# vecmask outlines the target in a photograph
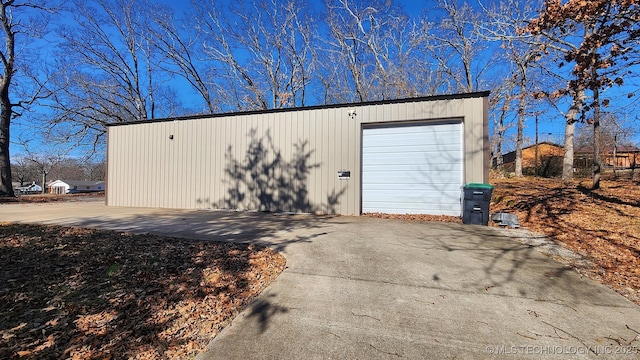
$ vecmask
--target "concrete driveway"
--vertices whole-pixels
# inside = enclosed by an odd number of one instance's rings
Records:
[[[267,244],[287,256],[288,267],[273,284],[210,343],[209,351],[199,355],[198,359],[381,359],[549,357],[554,358],[613,358],[634,359],[640,357],[640,308],[623,297],[540,253],[535,246],[523,245],[497,229],[457,224],[407,222],[355,217],[319,217],[296,215],[106,207],[99,201],[32,205],[0,205],[0,221],[56,223],[226,241],[252,241]]]

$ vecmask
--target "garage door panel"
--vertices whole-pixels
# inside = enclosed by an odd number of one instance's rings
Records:
[[[372,195],[379,195],[379,200],[370,200],[363,203],[364,212],[373,212],[396,213],[432,214],[443,215],[460,216],[459,206],[452,206],[453,203],[459,204],[461,200],[461,196],[459,191],[436,192],[424,193],[420,196],[416,196],[416,191],[399,192],[395,194],[393,199],[389,199],[384,197],[388,191],[383,189],[372,191]],[[403,209],[403,212],[396,212],[397,209]]]
[[[435,214],[460,216],[461,211],[460,203],[463,171],[462,144],[462,123],[449,123],[447,124],[431,124],[363,129],[362,154],[362,212],[369,212]]]
[[[451,149],[461,144],[461,139],[450,139],[440,138],[426,134],[422,134],[422,135],[413,139],[404,137],[404,142],[398,143],[389,142],[389,139],[381,140],[367,139],[367,143],[362,143],[370,148],[368,150],[377,151],[391,149],[389,150],[397,149],[397,151],[410,151],[412,147],[416,151],[438,151]],[[418,144],[426,138],[430,138],[433,140],[426,144],[420,145]]]
[[[413,125],[409,124],[401,125],[392,125],[384,127],[371,128],[365,129],[368,131],[368,135],[381,136],[403,134],[417,134],[448,133],[452,131],[457,131],[457,130],[461,122],[452,122],[450,123],[443,123],[428,125],[430,124]],[[428,127],[421,127],[425,125]]]
[[[383,207],[386,209],[385,213],[396,214],[433,214],[453,216],[460,216],[459,211],[453,210],[451,206],[447,204],[427,202],[414,203],[400,202],[392,202],[376,203],[374,202],[366,205],[372,208],[379,207]],[[366,211],[369,212],[377,212],[375,211]],[[415,208],[419,207],[419,209]]]
[[[455,172],[456,167],[455,167],[443,160],[441,164],[431,164],[431,166],[422,168],[417,168],[412,164],[403,164],[399,160],[398,163],[392,163],[382,164],[375,166],[368,166],[362,170],[377,176],[385,176],[395,174],[394,176],[403,177],[411,175],[411,179],[434,179],[447,174],[438,174],[442,172]],[[393,166],[393,171],[390,170],[390,166]],[[462,166],[458,163],[454,165]]]
[[[437,171],[447,171],[453,169],[462,165],[458,162],[453,164],[444,161],[440,164],[430,164],[434,166],[426,167],[418,167],[414,164],[402,164],[398,162],[394,163],[390,163],[395,165],[394,170],[402,172],[409,171],[423,171],[425,172],[434,170]],[[385,164],[380,164],[368,165],[365,167],[363,167],[363,171],[380,173],[378,174],[381,175],[385,173],[389,173],[388,168],[389,163]]]
[[[432,153],[438,154],[443,152],[456,151],[460,148],[460,143],[436,144],[429,144],[422,147],[413,145],[387,145],[389,146],[379,145],[368,150],[367,155],[371,156],[372,155],[390,153],[397,153],[401,152],[406,154],[411,153],[421,154],[422,155]]]
[[[403,187],[401,185],[414,189],[424,188],[424,185],[443,183],[450,184],[451,182],[458,183],[460,179],[460,174],[455,171],[447,171],[452,169],[448,164],[444,164],[437,172],[427,170],[417,171],[402,171],[402,167],[397,167],[394,172],[384,171],[367,171],[369,178],[367,182],[363,186],[363,190],[369,186],[375,184],[387,184],[392,188],[399,190]]]
[[[424,203],[424,204],[431,203],[439,203],[445,206],[450,206],[445,202],[441,202],[437,201],[438,197],[443,197],[452,202],[461,202],[461,196],[459,191],[427,192],[420,194],[420,196],[416,196],[416,191],[406,191],[404,192],[395,192],[393,199],[379,200],[370,200],[366,202],[372,203],[376,202],[381,203],[397,203],[402,202],[419,204]],[[375,194],[384,195],[385,190],[370,190]]]
[[[416,201],[416,202],[428,200],[428,201],[432,201],[440,195],[447,197],[451,200],[459,200],[461,196],[461,189],[453,189],[445,183],[441,183],[439,184],[425,184],[425,186],[429,186],[431,188],[413,189],[403,189],[401,188],[393,190],[393,197],[390,199],[396,199],[401,197],[405,197],[411,200],[410,202]],[[373,194],[381,196],[389,192],[389,187],[385,184],[377,184],[366,187],[368,188],[365,189]],[[368,201],[375,201],[380,198],[371,198],[373,199]]]
[[[435,170],[441,170],[443,164],[448,165],[459,165],[463,163],[455,158],[450,156],[434,155],[430,158],[426,158],[422,155],[418,156],[419,155],[409,154],[380,154],[380,156],[374,157],[363,157],[363,163],[372,162],[376,164],[368,165],[362,169],[368,168],[373,165],[381,166],[386,165],[412,165],[414,171],[427,170],[434,166],[438,166]]]
[[[460,142],[456,135],[454,135],[449,132],[421,132],[417,133],[410,133],[388,134],[383,134],[372,136],[366,140],[378,143],[382,145],[394,143],[394,137],[401,136],[409,142],[413,142],[418,141],[426,136],[431,136],[441,144],[445,144],[452,141],[455,142]]]
[[[394,188],[394,191],[401,191],[403,187],[413,191],[426,191],[425,189],[443,184],[448,188],[444,190],[449,190],[450,184],[453,182],[457,183],[459,180],[458,175],[454,174],[446,173],[436,177],[430,178],[414,179],[391,174],[385,174],[374,178],[367,182],[367,186],[363,186],[363,190],[370,189],[375,189],[381,186],[385,186],[386,191],[389,191],[389,188]]]

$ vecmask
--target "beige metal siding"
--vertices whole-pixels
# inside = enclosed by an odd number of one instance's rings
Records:
[[[229,208],[278,211],[323,212],[356,215],[361,211],[360,187],[361,135],[363,124],[371,123],[463,119],[465,155],[465,182],[488,182],[488,145],[486,97],[472,98],[420,101],[357,106],[349,105],[342,107],[305,109],[282,112],[258,113],[112,126],[108,130],[108,155],[107,204],[113,206],[161,207],[172,208]],[[337,174],[339,170],[351,170],[350,180],[339,180]],[[348,114],[350,109],[355,109],[356,115],[352,118]]]

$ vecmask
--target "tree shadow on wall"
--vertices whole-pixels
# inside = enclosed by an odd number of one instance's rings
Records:
[[[315,212],[334,213],[340,197],[347,191],[345,186],[339,191],[334,190],[327,197],[326,204],[313,204],[309,198],[308,181],[312,170],[320,167],[321,163],[314,163],[312,159],[315,150],[310,149],[309,142],[300,140],[293,145],[293,153],[290,159],[285,159],[281,150],[276,147],[269,131],[260,139],[255,129],[249,132],[250,141],[243,160],[235,159],[233,149],[230,145],[226,152],[225,182],[228,187],[227,196],[219,203],[219,207],[231,209],[240,209],[279,212],[314,213]]]

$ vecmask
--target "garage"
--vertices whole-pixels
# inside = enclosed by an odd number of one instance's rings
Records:
[[[358,215],[370,212],[446,215],[461,216],[460,196],[463,183],[488,183],[489,167],[488,110],[488,91],[390,100],[191,116],[113,124],[108,126],[106,203],[110,206],[126,206],[191,209]]]
[[[444,123],[428,123],[416,125],[408,124],[364,128],[362,138],[362,213],[375,212],[395,214],[425,214],[458,216],[461,212],[460,198],[463,176],[462,121],[453,121]]]

